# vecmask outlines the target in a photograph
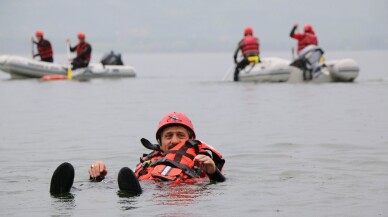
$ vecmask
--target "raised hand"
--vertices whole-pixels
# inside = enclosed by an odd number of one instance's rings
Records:
[[[100,178],[102,179],[107,175],[108,171],[108,170],[104,162],[102,161],[96,161],[89,167],[88,171],[91,178],[94,179]]]

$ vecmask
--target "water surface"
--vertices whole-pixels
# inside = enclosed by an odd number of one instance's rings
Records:
[[[358,52],[334,52],[326,54],[326,59],[353,58],[361,65],[360,75],[354,83],[307,84],[267,83],[262,84],[222,82],[222,78],[231,67],[232,55],[223,53],[185,54],[123,54],[124,62],[132,65],[138,70],[138,77],[119,80],[93,80],[89,82],[68,81],[10,80],[8,74],[0,73],[0,166],[2,173],[0,177],[0,216],[120,216],[124,215],[161,216],[388,216],[388,114],[388,73],[383,64],[388,55],[387,51],[362,51]],[[123,197],[117,194],[118,188],[116,181],[118,171],[124,166],[134,168],[141,154],[148,151],[140,145],[140,138],[144,137],[154,141],[157,123],[163,115],[172,111],[185,112],[193,120],[198,138],[215,147],[223,154],[226,160],[224,173],[228,178],[227,182],[217,184],[199,183],[193,185],[175,186],[165,183],[142,183],[145,192],[140,197]],[[51,175],[57,166],[64,161],[73,163],[76,174],[74,188],[70,197],[53,199],[48,192]],[[106,180],[100,183],[89,183],[87,168],[97,158],[107,162],[109,173]],[[286,58],[290,57],[289,52],[266,53],[265,55]],[[96,62],[101,55],[94,55]]]

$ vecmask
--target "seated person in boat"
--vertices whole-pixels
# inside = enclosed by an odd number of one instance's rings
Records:
[[[192,183],[200,180],[207,179],[218,182],[222,182],[226,179],[221,172],[225,162],[221,154],[211,146],[201,141],[197,140],[193,125],[190,119],[184,114],[177,112],[173,112],[164,116],[159,123],[156,133],[156,139],[159,144],[154,144],[143,138],[141,141],[144,147],[152,150],[151,152],[142,156],[134,172],[127,167],[123,167],[118,174],[118,183],[120,190],[139,195],[142,191],[139,180],[167,181]],[[71,164],[67,163],[62,163],[54,173],[51,182],[50,191],[52,194],[69,192],[74,178],[74,170]],[[103,161],[95,161],[88,170],[91,181],[101,181],[108,173],[107,167]]]
[[[236,65],[234,75],[234,81],[238,81],[238,76],[239,72],[252,62],[256,63],[260,62],[259,55],[260,51],[259,40],[258,38],[253,36],[253,30],[251,27],[247,27],[244,31],[244,36],[240,41],[234,53],[234,61]],[[243,56],[243,58],[239,63],[237,60],[238,53],[240,49]]]
[[[306,24],[304,27],[304,33],[295,33],[298,27],[298,26],[297,22],[293,27],[290,33],[290,37],[295,39],[298,41],[297,48],[297,53],[299,54],[303,49],[309,45],[314,45],[318,46],[318,40],[316,35],[311,24]]]
[[[36,42],[33,37],[32,39],[32,43],[35,44],[36,44],[38,52],[37,54],[34,54],[33,50],[33,57],[34,58],[40,55],[41,61],[48,62],[53,62],[53,50],[50,41],[46,39],[44,39],[43,35],[44,35],[43,31],[39,30],[34,34],[37,40]]]
[[[70,45],[70,51],[72,52],[76,52],[77,56],[73,59],[71,63],[73,67],[72,68],[73,70],[79,68],[87,67],[88,66],[91,59],[91,55],[92,49],[91,45],[85,40],[85,35],[83,32],[79,32],[77,36],[78,36],[79,42],[76,46],[72,47]],[[69,41],[69,40],[70,39],[66,40]]]

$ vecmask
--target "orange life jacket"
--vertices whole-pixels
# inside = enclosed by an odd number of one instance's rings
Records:
[[[315,34],[307,32],[308,33],[305,33],[303,37],[299,40],[298,41],[298,46],[297,50],[298,53],[302,50],[309,45],[317,45],[318,47],[318,40]]]
[[[83,42],[76,45],[76,50],[77,56],[78,56],[83,53],[87,46],[90,46],[90,44],[86,42]],[[80,61],[85,62],[89,62],[91,58],[91,54],[89,53],[79,60]]]
[[[135,174],[139,180],[152,180],[175,181],[183,181],[194,178],[206,177],[206,173],[194,167],[194,158],[199,154],[211,155],[213,159],[217,159],[216,166],[221,171],[224,161],[219,153],[210,146],[197,140],[188,140],[178,144],[167,152],[154,151],[140,159],[140,163],[136,166]]]
[[[242,53],[244,56],[249,55],[259,55],[259,51],[260,51],[259,47],[259,43],[257,38],[249,35],[250,36],[245,36],[242,41],[241,45],[241,49]]]
[[[49,41],[42,38],[37,44],[38,53],[42,59],[44,59],[49,58],[53,56],[53,51],[51,45]]]

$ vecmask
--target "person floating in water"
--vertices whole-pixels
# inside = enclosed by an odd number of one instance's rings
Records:
[[[53,50],[50,41],[46,39],[44,39],[44,32],[40,30],[37,30],[35,34],[37,41],[34,40],[34,38],[32,38],[32,43],[36,45],[37,47],[38,53],[36,54],[35,55],[33,51],[33,58],[40,56],[41,60],[41,61],[48,62],[53,62]]]
[[[189,118],[182,113],[177,112],[173,112],[164,116],[159,123],[156,133],[156,139],[159,144],[153,144],[144,138],[140,140],[144,147],[152,150],[149,154],[144,154],[134,172],[126,166],[119,171],[118,180],[119,189],[134,194],[142,194],[142,189],[139,180],[149,180],[164,181],[183,182],[191,180],[202,179],[207,178],[212,181],[222,182],[226,180],[222,172],[225,161],[220,153],[211,146],[197,139],[193,124]],[[50,188],[50,194],[68,193],[73,183],[74,175],[74,169],[70,163],[63,163],[57,168],[52,177]],[[102,161],[96,161],[89,167],[88,171],[91,180],[99,181],[103,180],[108,173],[107,165]]]
[[[256,63],[260,62],[259,53],[260,55],[260,47],[259,40],[258,38],[253,36],[253,30],[251,27],[247,27],[244,31],[244,36],[240,41],[234,53],[234,54],[233,58],[236,65],[234,75],[234,81],[238,81],[239,79],[238,74],[239,76],[239,72],[252,62]],[[243,56],[243,59],[239,62],[237,61],[237,57],[240,50]]]

